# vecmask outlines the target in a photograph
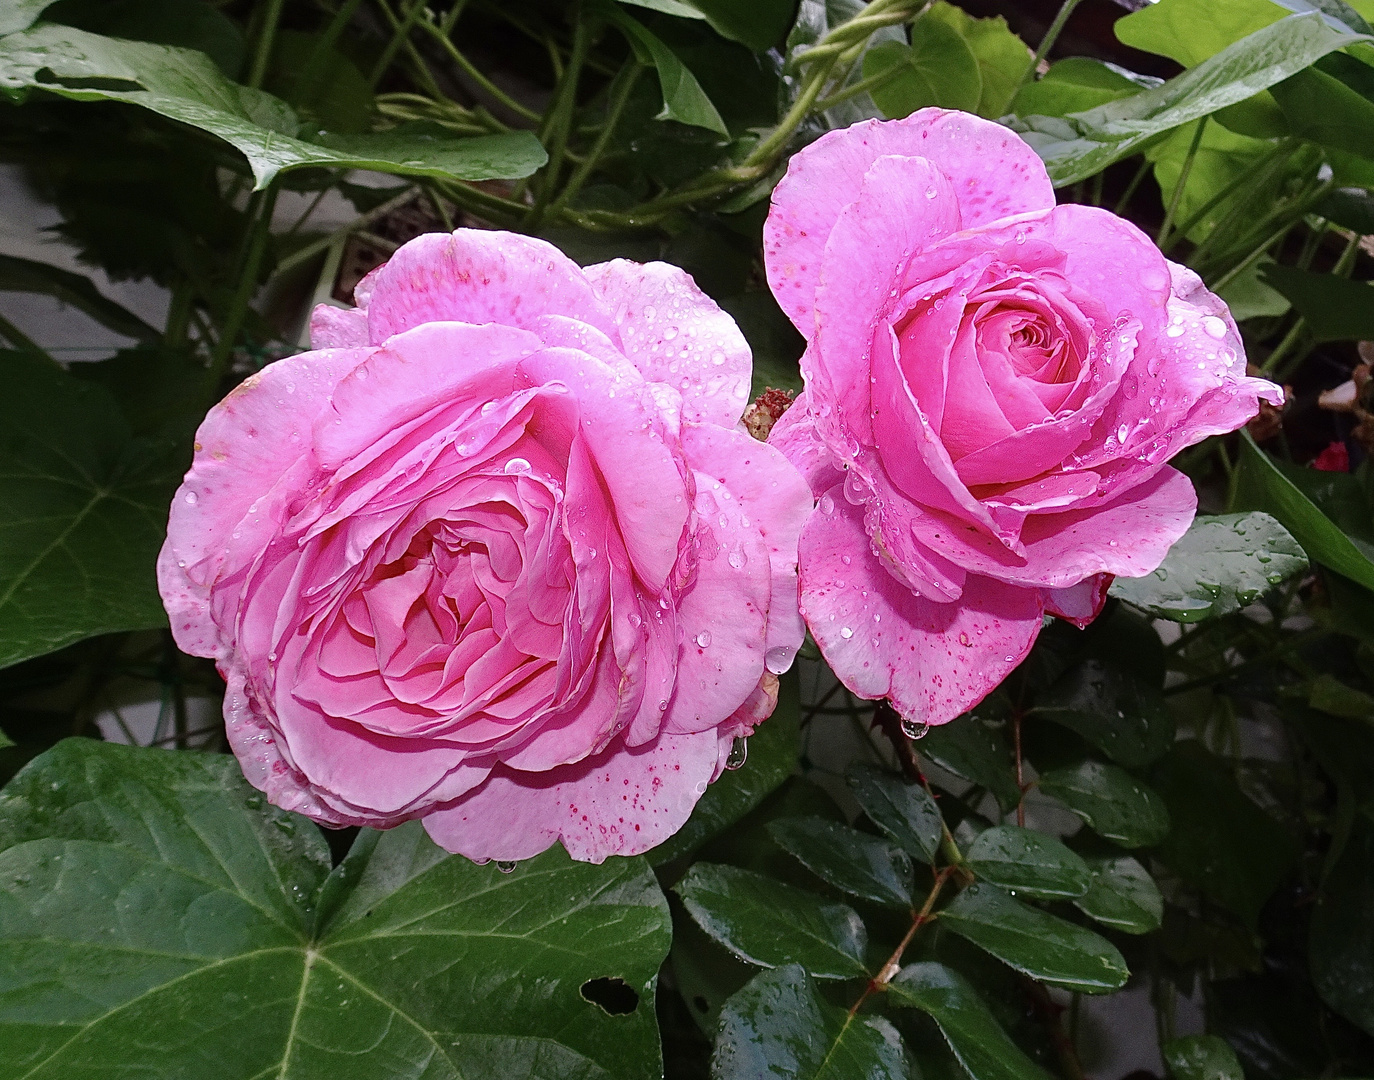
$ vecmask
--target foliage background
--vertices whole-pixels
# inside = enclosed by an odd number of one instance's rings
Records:
[[[0,307],[6,393],[0,396],[0,776],[0,1077],[149,1076],[962,1077],[988,1080],[1104,1076],[1101,1016],[1141,1017],[1169,1076],[1285,1079],[1374,1076],[1374,413],[1367,362],[1374,196],[1374,4],[1369,0],[1165,0],[1130,14],[1108,0],[1063,5],[834,0],[459,0],[443,9],[407,0],[6,0],[0,3],[0,149],[90,274],[0,252],[0,291],[53,298],[105,329],[113,355],[57,349],[57,327]],[[152,580],[168,504],[204,410],[254,369],[303,347],[303,317],[314,302],[347,302],[355,280],[413,234],[462,224],[520,229],[550,239],[579,261],[662,258],[682,266],[740,322],[755,351],[756,387],[798,388],[799,342],[761,277],[758,233],[788,154],[829,128],[935,104],[1003,120],[1037,147],[1065,199],[1107,206],[1132,218],[1232,304],[1254,365],[1292,388],[1289,407],[1181,456],[1208,512],[1151,578],[1117,584],[1107,611],[1087,632],[1053,624],[1015,675],[973,714],[929,734],[843,692],[813,653],[787,681],[780,709],[675,838],[645,857],[582,867],[554,850],[514,868],[443,856],[418,829],[326,832],[266,805],[225,755],[214,670],[171,645]],[[111,299],[127,281],[165,289],[166,315],[151,321]],[[1094,1005],[1117,993],[1147,997],[1151,1009],[1110,1013]]]

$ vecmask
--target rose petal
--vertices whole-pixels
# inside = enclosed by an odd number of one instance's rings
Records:
[[[1098,574],[1076,585],[1060,589],[1044,590],[1043,595],[1046,612],[1065,620],[1082,629],[1091,623],[1100,613],[1105,604],[1110,586],[1114,578],[1112,574]]]

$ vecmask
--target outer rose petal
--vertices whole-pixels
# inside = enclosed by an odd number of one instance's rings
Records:
[[[633,750],[617,743],[592,759],[540,773],[522,773],[499,766],[484,784],[448,809],[436,811],[422,819],[428,832],[440,846],[474,859],[517,860],[534,856],[559,839],[573,859],[601,864],[608,855],[638,855],[666,839],[685,823],[716,769],[719,753],[716,729],[693,734],[665,734]]]
[[[1017,214],[1054,207],[1053,187],[1039,158],[1024,141],[1002,126],[964,113],[928,108],[899,121],[868,121],[828,133],[792,157],[788,171],[773,193],[771,210],[764,228],[764,252],[769,284],[781,307],[809,340],[814,328],[812,310],[824,247],[836,220],[873,162],[883,155],[918,156],[934,161],[953,186],[965,229]]]
[[[748,402],[753,361],[747,342],[735,322],[698,288],[692,278],[682,269],[660,261],[645,264],[619,259],[586,267],[584,273],[618,325],[625,353],[647,380],[668,384],[682,393],[684,420],[734,427]]]
[[[511,327],[528,328],[543,315],[564,315],[589,323],[609,336],[614,336],[614,324],[579,267],[554,246],[542,240],[511,233],[465,229],[449,234],[425,234],[405,244],[377,271],[366,303],[370,342],[380,344],[393,335],[432,321],[459,321],[477,324],[496,323]]]
[[[843,479],[843,473],[834,463],[832,456],[815,430],[814,418],[810,415],[807,394],[802,391],[792,405],[774,425],[768,437],[768,444],[779,450],[802,476],[814,494],[828,490]]]
[[[859,509],[844,502],[835,492],[832,511],[814,513],[803,531],[800,551],[803,614],[825,658],[841,681],[858,696],[868,699],[887,697],[903,716],[930,724],[943,724],[979,702],[1027,655],[1040,629],[1043,607],[1039,590],[1011,587],[986,578],[968,576],[960,601],[946,604],[923,599],[900,584],[872,554]]]
[[[1086,628],[1100,613],[1105,604],[1113,576],[1109,574],[1099,574],[1067,588],[1043,591],[1046,612],[1070,622],[1080,629]]]
[[[366,311],[355,308],[343,308],[328,304],[318,304],[310,316],[310,338],[312,351],[328,348],[361,347],[369,345]]]

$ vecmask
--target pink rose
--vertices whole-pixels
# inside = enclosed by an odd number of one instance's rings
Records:
[[[1135,226],[1101,209],[1057,205],[1043,164],[1016,134],[966,114],[928,108],[897,122],[869,122],[827,134],[796,155],[776,191],[764,234],[768,279],[779,302],[809,342],[802,364],[806,390],[769,437],[807,476],[821,504],[803,531],[800,552],[803,614],[828,662],[847,686],[863,698],[887,697],[913,723],[942,724],[976,703],[1026,656],[1048,612],[1084,626],[1099,612],[1112,575],[1139,576],[1152,571],[1191,522],[1197,501],[1190,481],[1165,463],[1184,446],[1243,425],[1263,399],[1281,401],[1278,386],[1246,376],[1241,340],[1225,306],[1191,271],[1169,262]]]
[[[357,310],[318,309],[311,328],[317,350],[271,364],[212,409],[198,432],[194,463],[174,501],[158,578],[178,644],[189,653],[214,657],[228,683],[225,712],[229,740],[249,779],[275,803],[326,824],[386,826],[420,817],[438,844],[476,859],[522,859],[560,839],[573,857],[590,861],[647,850],[680,827],[732,748],[773,710],[778,680],[804,636],[796,604],[796,547],[812,495],[780,453],[738,430],[750,380],[750,353],[735,324],[676,267],[616,261],[581,269],[545,242],[507,233],[465,230],[415,239],[357,287]]]

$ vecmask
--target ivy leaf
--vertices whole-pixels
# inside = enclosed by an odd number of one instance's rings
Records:
[[[790,1080],[874,1080],[908,1075],[900,1034],[882,1017],[853,1015],[826,1002],[800,964],[790,964],[760,973],[727,1000],[723,1008],[711,1066],[712,1080],[755,1080],[768,1076],[786,1077]]]
[[[940,19],[921,18],[911,26],[911,45],[888,41],[872,45],[864,55],[862,67],[863,77],[868,79],[896,69],[891,78],[869,90],[874,102],[887,118],[899,118],[925,107],[934,106],[975,111],[982,93],[982,78],[976,58],[958,31]]]
[[[918,1008],[932,1017],[960,1064],[974,1080],[1048,1080],[1048,1074],[1028,1058],[1006,1034],[970,983],[956,971],[937,962],[927,961],[908,965],[889,983],[888,994],[895,1005]]]
[[[1169,828],[1169,813],[1160,797],[1147,786],[1118,767],[1094,761],[1085,761],[1078,765],[1048,771],[1038,779],[1041,790],[1061,801],[1100,835],[1126,847],[1150,846],[1157,843],[1167,835]]]
[[[354,1074],[358,1059],[418,1063],[425,1077],[536,1075],[580,1080],[602,1075],[636,1078],[662,1071],[653,1002],[656,974],[670,943],[667,905],[643,859],[614,859],[599,867],[573,863],[555,848],[506,873],[437,850],[416,821],[384,834],[363,832],[358,851],[331,874],[323,838],[311,821],[270,808],[243,779],[233,758],[69,740],[35,760],[0,794],[0,939],[11,964],[0,1009],[0,1073],[37,1079],[117,1073],[199,1077],[213,1061],[216,1076],[293,1078]],[[509,1001],[523,1003],[518,1025],[512,1025]]]
[[[866,930],[858,915],[846,905],[829,902],[814,894],[752,872],[725,865],[697,863],[674,888],[695,922],[711,937],[739,957],[758,966],[771,968],[798,962],[812,977],[838,979],[865,976],[864,952],[867,944]]]
[[[874,824],[912,856],[928,864],[932,863],[939,849],[943,831],[941,814],[933,798],[922,785],[906,783],[898,774],[869,765],[855,763],[848,771],[848,784],[857,801]]]
[[[1110,942],[1089,930],[1022,903],[995,886],[977,883],[964,890],[938,917],[940,923],[1018,971],[1037,980],[1082,993],[1107,993],[1122,987],[1130,973],[1119,951]]]
[[[259,190],[265,187],[282,171],[311,166],[369,169],[382,172],[465,180],[525,177],[546,162],[548,156],[530,131],[455,140],[401,132],[324,136],[318,142],[301,139],[301,121],[286,103],[264,92],[230,82],[207,56],[195,51],[156,44],[110,38],[61,25],[40,23],[32,28],[0,39],[0,90],[19,101],[35,88],[75,100],[127,102],[206,131],[232,144],[246,156]]]
[[[1300,545],[1278,521],[1264,512],[1197,517],[1185,535],[1173,545],[1159,569],[1141,578],[1116,578],[1109,593],[1156,617],[1187,623],[1230,614],[1255,601],[1263,592],[1307,568],[1307,559]]]
[[[1225,1040],[1213,1035],[1191,1035],[1169,1040],[1161,1046],[1161,1053],[1172,1080],[1244,1080],[1244,1074],[1235,1052]]]
[[[1157,885],[1142,865],[1132,857],[1123,855],[1086,859],[1093,879],[1088,890],[1073,901],[1076,907],[1094,920],[1124,933],[1143,934],[1160,928],[1163,917],[1163,900]]]
[[[1114,760],[1133,767],[1153,761],[1166,752],[1174,740],[1175,727],[1161,691],[1129,672],[1095,659],[1088,659],[1073,668],[1042,694],[1032,712],[1055,721],[1075,731]]]
[[[186,464],[183,449],[159,440],[133,437],[112,396],[104,389],[73,377],[51,363],[32,356],[11,353],[5,357],[6,391],[0,398],[0,429],[6,433],[0,456],[0,667],[48,652],[95,634],[163,626],[167,622],[154,580],[154,564],[164,536],[168,504]]]
[[[983,831],[965,853],[967,863],[978,877],[1012,892],[1047,899],[1081,897],[1089,887],[1092,875],[1085,861],[1055,838],[1030,829],[1009,825],[998,825]]]
[[[780,818],[768,823],[767,831],[779,845],[820,878],[844,892],[890,906],[910,907],[911,863],[904,852],[885,841],[839,823],[816,817]]]

